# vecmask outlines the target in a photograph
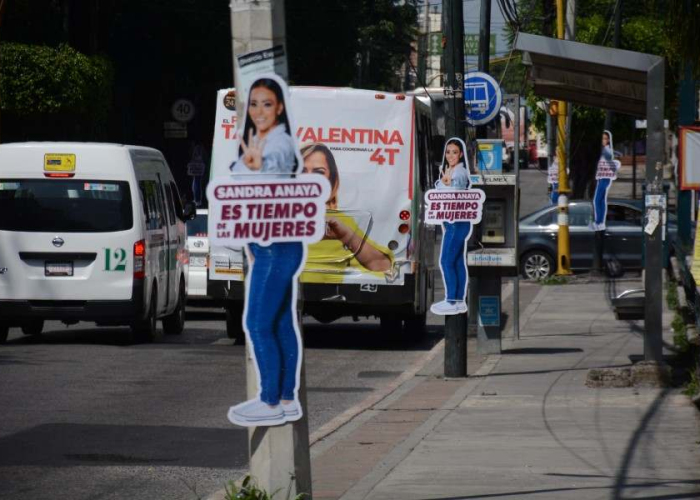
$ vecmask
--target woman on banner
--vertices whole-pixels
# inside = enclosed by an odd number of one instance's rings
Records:
[[[602,149],[601,154],[596,171],[596,186],[593,205],[594,213],[594,220],[591,227],[595,231],[600,231],[605,230],[606,226],[607,204],[608,191],[612,183],[616,178],[620,163],[614,160],[613,139],[610,131],[604,130],[602,137]]]
[[[297,283],[305,258],[305,245],[300,242],[278,242],[265,246],[251,242],[246,248],[251,267],[246,277],[246,290],[243,325],[249,340],[258,374],[258,397],[232,407],[227,416],[232,423],[244,426],[275,425],[299,419],[303,414],[298,399],[298,390],[301,361],[301,345],[296,312]],[[245,180],[252,180],[259,175],[261,180],[296,174],[301,162],[292,132],[285,102],[286,86],[281,79],[263,78],[255,81],[250,88],[244,127],[240,142],[239,157],[231,166],[233,175],[246,175]]]
[[[443,222],[443,236],[440,257],[440,267],[442,272],[445,289],[445,300],[436,303],[431,306],[431,311],[438,315],[450,315],[463,313],[467,311],[466,299],[468,280],[468,271],[466,263],[466,253],[467,241],[471,235],[472,227],[471,222]],[[436,189],[468,189],[471,184],[465,144],[461,139],[451,138],[446,142],[440,178],[435,184]]]
[[[323,240],[309,247],[306,270],[302,275],[302,281],[342,282],[344,276],[324,272],[311,274],[314,270],[329,271],[338,270],[338,263],[351,268],[358,268],[362,271],[382,277],[392,268],[394,258],[391,250],[376,243],[368,238],[352,216],[338,209],[338,192],[340,185],[339,169],[331,151],[324,143],[312,143],[301,147],[301,153],[304,163],[304,173],[317,173],[327,177],[331,186],[331,194],[327,202],[326,234]]]

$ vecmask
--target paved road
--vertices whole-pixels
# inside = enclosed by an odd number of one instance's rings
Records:
[[[200,310],[189,315],[187,331],[181,337],[166,337],[161,344],[124,344],[124,328],[97,329],[89,324],[66,327],[56,322],[48,323],[45,335],[25,338],[17,328],[12,330],[7,344],[0,347],[0,409],[0,497],[10,499],[190,499],[221,488],[227,480],[237,477],[247,466],[247,431],[230,425],[225,417],[228,406],[245,399],[244,347],[231,345],[225,338],[224,315]],[[381,334],[377,321],[328,325],[306,324],[307,381],[311,432],[394,379],[439,340],[439,329],[435,327],[422,343],[403,342]]]
[[[520,212],[521,216],[527,215],[549,204],[549,200],[547,192],[548,188],[546,171],[533,168],[521,170],[520,183],[521,189]]]

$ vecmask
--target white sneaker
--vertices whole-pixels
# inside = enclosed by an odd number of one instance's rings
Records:
[[[459,313],[465,313],[469,310],[465,301],[461,301],[456,303]]]
[[[272,407],[258,399],[253,399],[230,408],[228,414],[229,421],[237,425],[246,427],[279,425],[285,423],[284,412],[280,405]]]
[[[453,303],[443,300],[443,301],[433,304],[430,309],[434,314],[439,315],[452,315],[459,314],[466,311],[466,305],[461,301],[462,306],[460,306],[460,302]]]
[[[285,421],[294,421],[299,420],[302,416],[302,411],[300,403],[295,400],[287,404],[283,403],[280,405],[283,411]]]

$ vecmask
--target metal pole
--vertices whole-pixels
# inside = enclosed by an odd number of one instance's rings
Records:
[[[623,0],[617,0],[616,2],[614,16],[614,24],[613,45],[616,49],[620,47],[621,36],[622,8]],[[611,131],[612,125],[613,112],[608,110],[606,113],[605,124],[604,128]]]
[[[514,152],[515,166],[514,171],[516,179],[515,192],[515,197],[517,212],[515,222],[515,250],[516,259],[518,258],[519,216],[520,181],[519,172],[519,147]],[[514,335],[516,340],[520,340],[519,307],[519,275],[516,270],[516,276],[513,284],[514,288],[513,293],[513,323]],[[520,128],[520,95],[515,95],[514,100],[515,109],[514,132],[516,140],[519,140]],[[516,260],[516,267],[518,265]]]
[[[446,138],[455,137],[465,138],[464,123],[465,115],[463,93],[464,50],[463,45],[463,12],[462,0],[443,0],[443,13],[444,33],[446,38],[445,55],[445,61],[447,77],[447,84],[445,90],[448,94],[446,98],[448,111],[445,122],[446,130]],[[467,377],[467,314],[458,314],[445,317],[445,352],[444,369],[445,377]]]
[[[660,222],[650,236],[645,230],[644,236],[645,246],[645,321],[644,354],[645,360],[662,363],[662,228]],[[647,195],[661,193],[662,179],[661,165],[664,159],[664,145],[665,141],[664,130],[664,60],[661,59],[647,71],[647,144],[646,169]],[[645,201],[647,217],[650,212],[650,203],[646,203],[648,197]],[[661,213],[658,220],[661,221]]]
[[[632,118],[633,126],[633,132],[632,165],[632,199],[636,201],[637,179],[637,156],[636,139],[637,135],[636,130],[636,119]]]
[[[480,11],[479,51],[478,60],[478,71],[488,73],[490,68],[490,36],[491,6],[492,0],[481,0]],[[485,125],[477,127],[476,137],[483,139],[487,137],[487,127]]]
[[[303,412],[303,417],[298,421],[278,426],[248,428],[250,473],[260,487],[269,492],[285,491],[292,497],[302,493],[312,498],[312,490],[305,380],[305,360],[302,353],[302,361],[299,394],[299,399]],[[285,23],[284,0],[271,0],[261,4],[256,0],[231,0],[231,26],[234,62],[234,81],[238,83],[236,57],[246,53],[285,44]],[[246,349],[247,394],[249,400],[257,397],[257,374],[248,345]],[[241,124],[245,113],[242,93],[237,92],[238,119]],[[298,292],[298,302],[297,307],[301,310],[303,290],[300,285]],[[286,79],[288,75],[279,75]]]
[[[567,163],[566,146],[566,131],[567,103],[564,101],[558,101],[557,112],[557,137],[559,170],[558,224],[559,225],[558,234],[558,244],[557,275],[568,275],[572,274],[570,267],[570,245],[568,215],[568,197],[571,192],[568,181],[568,176],[566,168]],[[564,38],[564,15],[563,0],[556,0],[557,12],[557,36],[560,40]]]

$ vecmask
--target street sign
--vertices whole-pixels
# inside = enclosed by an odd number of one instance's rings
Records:
[[[479,56],[479,34],[464,34],[464,56]],[[496,35],[491,33],[489,43],[489,54],[496,54]]]
[[[186,123],[192,120],[195,114],[195,107],[193,103],[189,100],[185,99],[177,99],[173,104],[171,108],[171,113],[174,119],[179,122]]]
[[[466,114],[467,121],[472,125],[482,125],[487,123],[494,119],[500,110],[502,100],[502,96],[500,88],[498,84],[490,75],[480,72],[472,72],[466,74],[464,85],[464,94]]]
[[[479,296],[479,318],[482,326],[500,326],[500,305],[498,296]]]
[[[205,172],[205,163],[200,160],[192,160],[187,165],[187,176],[203,176]]]

